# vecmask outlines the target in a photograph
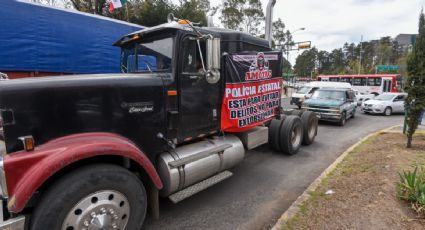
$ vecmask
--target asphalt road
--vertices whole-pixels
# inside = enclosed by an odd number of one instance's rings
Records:
[[[231,170],[234,176],[216,185],[177,204],[173,204],[167,199],[162,199],[160,205],[160,220],[154,220],[148,216],[144,226],[145,229],[265,229],[271,228],[280,216],[323,170],[327,168],[343,151],[369,133],[394,125],[403,123],[403,115],[394,115],[390,117],[366,115],[358,111],[355,119],[349,119],[343,128],[331,123],[320,122],[318,136],[312,145],[303,147],[296,156],[287,156],[280,153],[272,152],[266,145],[248,152],[244,161]]]

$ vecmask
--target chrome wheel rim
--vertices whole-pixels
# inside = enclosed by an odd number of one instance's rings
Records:
[[[385,115],[388,116],[391,114],[390,110],[391,109],[387,108],[385,110]]]
[[[124,230],[128,222],[130,214],[130,208],[128,200],[122,193],[112,190],[103,190],[90,194],[79,201],[67,214],[62,225],[62,230]]]
[[[308,134],[308,135],[310,139],[314,137],[316,133],[317,126],[316,126],[315,122],[309,127]]]
[[[293,131],[292,129],[292,133],[291,142],[293,147],[295,147],[299,145],[301,141],[301,127],[297,126],[299,127],[294,127]]]

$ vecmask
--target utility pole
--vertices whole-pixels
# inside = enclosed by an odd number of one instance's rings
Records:
[[[361,71],[362,55],[362,47],[363,35],[361,35],[360,47],[359,60],[358,75],[360,75]]]

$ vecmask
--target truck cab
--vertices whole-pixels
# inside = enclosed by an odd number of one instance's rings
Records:
[[[121,48],[120,63],[122,74],[80,75],[0,81],[0,108],[5,147],[1,152],[0,163],[0,191],[5,214],[0,213],[0,228],[24,229],[25,223],[33,230],[56,229],[141,229],[148,209],[155,218],[159,216],[159,197],[169,198],[172,202],[177,203],[233,175],[229,170],[243,160],[247,151],[269,142],[274,151],[289,154],[296,154],[302,145],[312,144],[317,133],[317,117],[313,112],[301,111],[297,116],[283,113],[280,106],[281,80],[281,52],[271,51],[268,41],[241,32],[218,28],[196,27],[189,20],[180,19],[126,35],[113,44]]]

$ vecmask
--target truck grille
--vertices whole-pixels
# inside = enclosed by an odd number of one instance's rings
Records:
[[[315,109],[331,109],[331,107],[323,106],[317,106],[311,105],[313,106],[309,106],[310,108]]]

